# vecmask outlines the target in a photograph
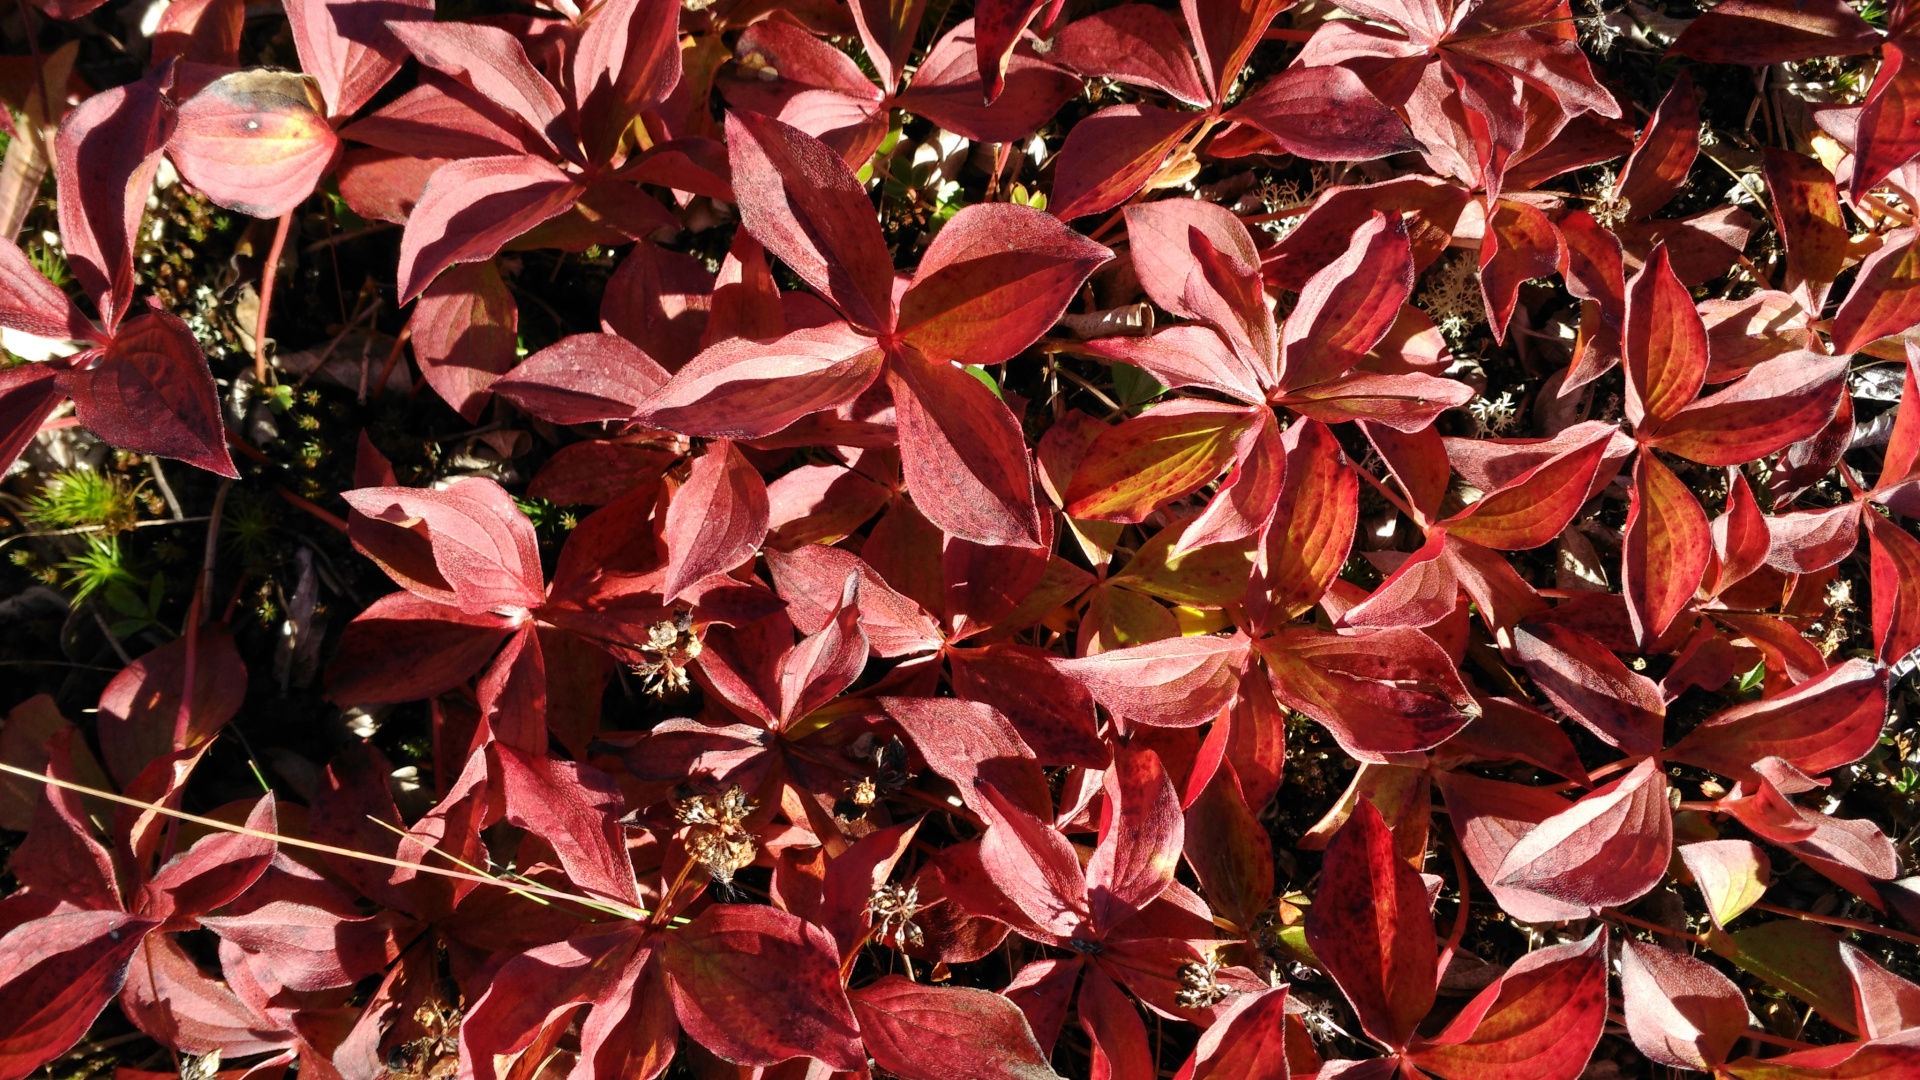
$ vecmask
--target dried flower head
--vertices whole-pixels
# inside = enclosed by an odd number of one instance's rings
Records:
[[[1204,963],[1188,962],[1180,967],[1179,976],[1182,987],[1176,994],[1176,1003],[1185,1008],[1206,1008],[1218,1003],[1232,993],[1231,989],[1220,984],[1217,980],[1220,964],[1217,957],[1210,956]]]
[[[686,842],[689,858],[706,870],[711,878],[722,885],[729,885],[735,872],[751,864],[758,850],[753,834],[743,825],[756,806],[741,786],[735,785],[716,798],[697,794],[675,802],[674,807],[676,819],[690,826]]]
[[[652,624],[648,629],[647,640],[638,646],[641,653],[649,659],[633,666],[633,671],[643,677],[643,689],[650,694],[660,695],[687,690],[691,684],[685,668],[700,656],[703,648],[700,638],[693,632],[691,610],[683,610],[676,613],[674,618]]]
[[[878,886],[870,897],[867,910],[873,922],[873,938],[896,949],[903,950],[910,946],[917,947],[923,944],[924,938],[921,930],[912,920],[919,910],[917,886],[888,883]]]

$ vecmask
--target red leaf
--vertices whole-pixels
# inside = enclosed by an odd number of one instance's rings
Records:
[[[1398,628],[1332,635],[1312,629],[1286,630],[1256,644],[1268,666],[1276,699],[1320,722],[1349,753],[1364,760],[1380,760],[1380,755],[1432,749],[1461,728],[1479,712],[1448,655],[1434,640],[1416,629]]]
[[[1665,776],[1654,759],[1646,759],[1614,783],[1598,788],[1523,836],[1507,853],[1490,884],[1540,893],[1562,903],[1594,909],[1626,903],[1647,893],[1664,877],[1672,851],[1672,824]]]
[[[1838,354],[1856,352],[1877,339],[1904,331],[1920,319],[1920,246],[1912,229],[1888,237],[1886,242],[1864,260],[1852,286],[1833,319],[1833,347]]]
[[[1831,419],[1843,389],[1846,358],[1797,351],[1761,362],[1735,383],[1684,408],[1663,424],[1649,444],[1702,464],[1717,466],[1737,465],[1769,455],[1820,430]]]
[[[1420,148],[1399,116],[1381,102],[1358,75],[1344,67],[1294,65],[1271,77],[1225,114],[1226,119],[1248,123],[1269,135],[1291,154],[1309,160],[1364,161]]]
[[[124,983],[130,958],[158,921],[117,911],[79,911],[51,916],[22,923],[0,938],[0,1026],[0,1080],[22,1080],[75,1045]]]
[[[529,230],[572,209],[584,188],[549,161],[527,155],[472,158],[448,162],[433,173],[408,219],[402,239],[398,275],[401,302],[413,300],[448,266],[491,259],[500,249]]]
[[[677,1016],[689,1035],[717,1056],[737,1064],[770,1065],[797,1057],[812,1057],[839,1071],[864,1068],[856,1021],[838,978],[836,949],[826,932],[784,912],[765,906],[715,904],[686,926],[664,936],[659,950]]]
[[[1836,507],[1783,513],[1765,519],[1770,541],[1765,564],[1788,573],[1812,573],[1829,568],[1852,554],[1858,546],[1859,530],[1866,512],[1860,503],[1844,503]]]
[[[38,784],[31,821],[25,837],[9,858],[9,869],[20,886],[61,905],[96,910],[121,910],[124,904],[111,852],[95,837],[87,812],[77,792],[47,784]],[[75,731],[71,727],[57,732],[46,747],[45,776],[72,783],[76,778],[70,768]]]
[[[1404,1047],[1433,1003],[1437,977],[1438,944],[1433,927],[1429,894],[1419,872],[1395,853],[1393,835],[1371,802],[1362,799],[1325,849],[1320,886],[1306,918],[1306,938],[1320,964],[1348,997],[1368,1035],[1393,1048]]]
[[[1637,456],[1623,551],[1623,590],[1636,636],[1647,645],[1664,635],[1676,617],[1691,604],[1712,556],[1712,536],[1704,510],[1685,483],[1648,451]]]
[[[1633,215],[1649,219],[1681,190],[1700,148],[1700,102],[1689,73],[1683,70],[1670,88],[1639,137],[1614,190]]]
[[[164,95],[171,88],[173,65],[161,65],[140,81],[94,94],[68,113],[60,125],[54,148],[60,231],[67,260],[85,292],[94,299],[109,332],[127,315],[134,282],[133,249],[163,149],[173,128],[173,112]]]
[[[1079,683],[1061,678],[1053,666],[1055,657],[1032,647],[1000,642],[980,649],[949,649],[950,681],[956,696],[987,704],[1004,714],[1039,760],[1049,765],[1074,764],[1097,768],[1105,765],[1112,753],[1098,733],[1094,699]]]
[[[1033,17],[1043,5],[1046,0],[982,0],[976,7],[976,16],[973,31],[977,39],[975,47],[980,82],[985,88],[985,100],[990,105],[999,97],[1004,87],[1009,57]]]
[[[1707,344],[1704,326],[1693,302],[1692,295],[1674,274],[1664,246],[1656,248],[1640,272],[1629,282],[1623,343],[1628,387],[1626,410],[1628,421],[1646,433],[1656,432],[1698,396],[1707,371]]]
[[[124,322],[91,365],[59,374],[59,387],[74,399],[79,421],[108,443],[125,449],[174,458],[224,477],[238,478],[226,445],[226,433],[209,366],[190,330],[179,318],[157,309]]]
[[[1604,927],[1582,941],[1539,949],[1520,958],[1495,982],[1474,998],[1448,1026],[1418,1049],[1412,1058],[1422,1069],[1451,1080],[1574,1080],[1584,1071],[1607,1020],[1607,934]]]
[[[1321,423],[1333,424],[1351,420],[1375,422],[1408,434],[1428,427],[1446,410],[1464,405],[1473,397],[1473,391],[1463,383],[1418,372],[1388,374],[1354,371],[1329,381],[1295,390],[1276,401]]]
[[[732,244],[715,281],[707,323],[701,339],[703,348],[732,337],[740,337],[763,341],[783,336],[787,328],[780,292],[773,278],[763,248],[745,230],[736,230]]]
[[[879,74],[882,88],[890,92],[896,88],[912,51],[914,40],[925,6],[925,0],[857,0],[851,7],[851,13],[868,57]]]
[[[1002,995],[980,989],[926,986],[896,975],[885,977],[850,994],[865,1045],[877,1065],[908,1080],[1041,1080],[1056,1077],[1019,1008]]]
[[[704,349],[640,405],[634,418],[641,422],[690,435],[747,440],[765,438],[814,413],[838,408],[854,400],[871,385],[881,369],[883,354],[873,339],[840,322],[823,327],[800,329],[767,343],[734,338]]]
[[[1065,513],[1072,518],[1138,523],[1169,502],[1185,497],[1216,478],[1242,454],[1241,441],[1266,416],[1268,410],[1177,399],[1101,432],[1074,472],[1065,494]]]
[[[1289,391],[1327,381],[1347,372],[1366,355],[1391,327],[1412,290],[1414,269],[1405,225],[1399,219],[1377,214],[1354,232],[1347,251],[1308,280],[1282,331],[1279,387]]]
[[[1876,655],[1883,664],[1897,664],[1920,645],[1920,570],[1920,542],[1898,525],[1870,511],[1863,513],[1870,545],[1871,612]]]
[[[493,390],[526,411],[554,423],[575,424],[626,419],[673,377],[642,350],[614,334],[574,334],[535,354],[491,385]]]
[[[1614,433],[1609,430],[1561,452],[1501,485],[1467,508],[1440,523],[1450,536],[1496,550],[1517,551],[1542,546],[1554,540],[1587,500]]]
[[[1843,0],[1730,0],[1691,21],[1669,51],[1707,63],[1758,65],[1790,62],[1820,56],[1867,54],[1880,42],[1880,35]]]
[[[249,672],[229,633],[200,629],[194,652],[193,690],[184,742],[175,742],[187,665],[188,639],[183,637],[146,653],[115,675],[101,694],[98,713],[101,748],[108,770],[122,786],[130,783],[150,762],[214,736],[239,710],[245,698]]]
[[[344,704],[369,704],[430,698],[461,685],[482,668],[510,633],[511,621],[491,613],[470,615],[453,606],[436,603],[403,590],[378,598],[346,627],[326,674],[330,698]]]
[[[317,80],[330,117],[348,117],[360,111],[403,65],[408,52],[387,24],[399,21],[432,21],[433,5],[423,0],[288,0],[287,12],[301,70]]]
[[[1856,199],[1876,186],[1920,152],[1920,139],[1915,133],[1916,110],[1920,110],[1920,72],[1909,66],[1907,52],[1913,42],[1904,24],[1881,43],[1881,61],[1856,122],[1856,146],[1850,192]]]
[[[1286,451],[1285,479],[1266,539],[1265,563],[1254,590],[1266,592],[1273,622],[1291,620],[1315,605],[1337,577],[1351,549],[1358,516],[1358,480],[1329,427],[1315,420],[1293,424],[1281,437]]]
[[[8,241],[0,244],[0,326],[47,338],[103,341],[104,337],[80,311],[66,294],[46,279],[17,245]]]
[[[1652,1061],[1672,1067],[1708,1071],[1724,1062],[1747,1027],[1747,1009],[1745,997],[1734,983],[1705,961],[1628,939],[1623,942],[1620,962],[1623,1003],[1628,1031],[1636,1047]]]
[[[1230,383],[1250,383],[1253,390],[1242,399],[1257,404],[1266,396],[1256,389],[1273,385],[1279,345],[1274,318],[1258,275],[1260,253],[1245,225],[1223,207],[1196,200],[1170,199],[1129,207],[1125,212],[1134,268],[1151,300],[1174,314],[1210,325],[1228,342],[1238,363],[1231,363]]]
[[[1076,18],[1056,33],[1050,57],[1088,77],[1109,78],[1119,82],[1161,90],[1188,105],[1198,107],[1210,104],[1210,95],[1202,83],[1180,23],[1167,12],[1143,3],[1130,3]]]
[[[907,698],[883,697],[879,704],[901,727],[933,771],[954,784],[964,803],[986,818],[1003,812],[987,801],[982,789],[990,785],[1032,816],[1052,815],[1052,796],[1034,755],[1005,717],[983,703],[946,698]]]
[[[341,143],[320,111],[324,106],[309,81],[300,75],[264,70],[246,70],[225,75],[206,86],[178,108],[176,128],[168,142],[168,153],[186,180],[219,205],[257,218],[276,218],[302,204],[335,161]]]
[[[1089,965],[1083,976],[1077,1003],[1077,1019],[1090,1042],[1091,1074],[1110,1080],[1152,1080],[1157,1074],[1145,1027],[1134,1005],[1119,989],[1100,965]]]
[[[453,267],[436,277],[417,299],[412,320],[412,347],[425,379],[437,394],[471,423],[478,423],[492,383],[514,366],[518,341],[518,307],[492,260]]]
[[[780,675],[780,717],[787,723],[798,721],[835,698],[858,678],[865,666],[869,645],[859,623],[860,609],[858,605],[859,577],[851,575],[846,580],[841,598],[826,626],[797,645],[785,658]]]
[[[571,882],[588,892],[627,904],[638,904],[641,899],[619,819],[624,815],[625,800],[610,777],[590,766],[529,753],[496,743],[494,747],[507,820],[552,845]]]
[[[669,0],[616,0],[593,9],[570,60],[570,88],[584,147],[591,161],[611,160],[621,136],[636,116],[667,98],[682,78],[682,58],[678,35],[681,10]]]
[[[979,846],[979,859],[995,889],[1011,910],[1010,915],[1026,921],[1013,925],[1027,935],[1063,943],[1091,929],[1086,877],[1072,846],[1051,824],[1019,805],[994,784],[979,785],[977,805],[987,825]]]
[[[1555,707],[1624,752],[1637,755],[1657,753],[1662,745],[1666,706],[1656,683],[1630,670],[1597,640],[1568,626],[1543,621],[1519,625],[1514,634],[1514,647],[1530,678]]]
[[[1171,727],[1193,727],[1216,717],[1232,700],[1247,657],[1248,639],[1237,635],[1233,637],[1179,637],[1106,652],[1080,659],[1056,661],[1057,669],[1084,685],[1098,702],[1117,716],[1139,723]]]
[[[1735,778],[1751,777],[1753,764],[1767,757],[1779,757],[1811,776],[1862,758],[1875,746],[1886,715],[1886,671],[1864,660],[1850,659],[1782,694],[1730,708],[1709,718],[1672,748],[1670,757]]]
[[[1289,6],[1280,0],[1228,0],[1216,3],[1205,0],[1182,0],[1182,11],[1200,61],[1200,70],[1215,103],[1222,102],[1246,59],[1276,15]]]
[[[751,113],[731,112],[726,121],[726,140],[743,226],[773,254],[858,326],[882,332],[893,328],[893,266],[870,201],[842,159],[816,139],[780,121]]]
[[[1545,213],[1530,205],[1509,200],[1497,200],[1489,217],[1480,252],[1481,287],[1491,326],[1498,341],[1503,341],[1517,302],[1519,286],[1527,280],[1550,276],[1565,258],[1565,243]]]
[[[1100,841],[1086,866],[1086,884],[1095,932],[1107,932],[1146,908],[1172,884],[1184,838],[1184,821],[1173,785],[1158,755],[1149,750],[1126,747],[1116,753],[1114,766],[1107,771],[1105,791],[1108,800]]]
[[[709,445],[706,453],[696,460],[686,483],[667,508],[662,536],[667,548],[668,560],[661,594],[669,602],[706,577],[730,570],[753,556],[766,536],[769,514],[765,484],[759,473],[733,443],[722,440]]]
[[[422,598],[456,606],[468,614],[531,609],[544,601],[543,574],[532,525],[497,482],[469,477],[440,490],[387,487],[357,489],[341,494],[348,504],[369,520],[353,537],[356,548],[381,565],[398,583]]]
[[[910,353],[898,356],[887,366],[888,384],[893,395],[904,479],[920,512],[949,535],[987,546],[1041,548],[1043,536],[1034,490],[1033,469],[1017,419],[995,393],[965,371],[945,362],[931,362]]]
[[[1236,927],[1249,930],[1274,893],[1274,862],[1271,839],[1247,802],[1231,764],[1223,763],[1214,777],[1185,810],[1185,855],[1214,913]]]
[[[1236,996],[1201,1035],[1191,1056],[1174,1075],[1174,1080],[1288,1080],[1288,1065],[1286,1012],[1287,986],[1281,986]]]
[[[920,116],[942,128],[978,142],[1019,142],[1027,138],[1081,90],[1082,81],[1038,57],[1031,43],[1021,43],[1008,55],[1004,90],[989,100],[975,63],[975,20],[962,21],[935,43],[917,69],[910,87],[895,98],[895,106]]]
[[[900,298],[898,329],[901,339],[931,359],[982,365],[1001,363],[1021,353],[1054,324],[1089,275],[1113,254],[1042,212],[1007,202],[967,206],[945,224],[924,253],[912,284]]]
[[[168,931],[193,929],[198,917],[229,904],[255,884],[276,854],[275,840],[249,835],[218,832],[204,837],[161,867],[142,891],[140,911],[168,921],[161,929]],[[247,828],[272,835],[278,829],[273,796],[267,795],[258,800],[244,823]]]
[[[1841,209],[1835,180],[1824,164],[1816,158],[1768,147],[1763,158],[1763,174],[1772,197],[1771,206],[1776,226],[1787,245],[1787,287],[1799,297],[1803,307],[1816,311],[1823,309],[1829,288],[1844,266],[1850,237]]]
[[[1218,333],[1207,327],[1192,325],[1168,327],[1144,338],[1118,337],[1096,339],[1081,346],[1089,353],[1104,360],[1124,362],[1143,369],[1170,388],[1200,386],[1213,389],[1241,402],[1256,403],[1266,400],[1266,385],[1272,381],[1269,365],[1262,361],[1249,360],[1234,352]],[[1152,257],[1145,249],[1136,248],[1133,255],[1137,267]]]
[[[1715,562],[1714,577],[1708,580],[1712,591],[1716,595],[1732,584],[1745,578],[1765,564],[1770,547],[1769,519],[1762,514],[1743,472],[1730,468],[1726,511],[1719,517],[1714,519],[1711,526]]]
[[[530,60],[521,41],[503,27],[465,22],[405,22],[389,23],[389,29],[424,66],[447,74],[520,120],[530,132],[552,149],[564,147],[566,102]]]
[[[1059,153],[1048,209],[1062,221],[1109,211],[1137,193],[1162,167],[1170,153],[1194,128],[1198,114],[1167,110],[1150,105],[1124,104],[1107,107],[1072,126]],[[1080,20],[1070,25],[1076,27],[1091,20]]]
[[[1853,983],[1856,1010],[1865,1036],[1875,1039],[1894,1035],[1920,1027],[1920,987],[1890,972],[1859,948],[1842,941],[1840,948],[1841,959]]]

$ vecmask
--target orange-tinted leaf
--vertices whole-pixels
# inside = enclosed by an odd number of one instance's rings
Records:
[[[1672,748],[1671,757],[1736,778],[1752,776],[1752,766],[1764,757],[1780,757],[1807,775],[1816,775],[1864,756],[1876,745],[1886,714],[1886,671],[1864,660],[1850,659],[1782,694],[1730,708],[1709,718]]]
[[[1649,644],[1660,637],[1693,599],[1712,555],[1712,537],[1705,513],[1688,487],[1650,452],[1644,452],[1636,459],[1623,554],[1623,585],[1629,615],[1639,641]]]
[[[912,283],[900,299],[899,330],[902,339],[929,358],[979,365],[998,364],[1022,352],[1053,325],[1089,275],[1113,253],[1040,211],[1010,203],[985,203],[966,207],[949,219],[927,248]]]
[[[1449,1080],[1573,1080],[1583,1072],[1605,1025],[1607,1008],[1607,931],[1602,927],[1583,941],[1548,947],[1526,954],[1474,998],[1446,1028],[1418,1048],[1412,1059],[1426,1071]]]
[[[259,218],[275,218],[304,202],[333,162],[340,143],[324,116],[315,83],[301,75],[266,70],[242,70],[213,81],[178,108],[176,128],[168,144],[169,154],[183,177],[219,205]]]
[[[1473,505],[1440,523],[1452,537],[1497,550],[1526,550],[1553,542],[1587,498],[1612,436],[1611,430],[1562,452],[1523,473],[1489,493]]]
[[[1626,414],[1630,423],[1648,432],[1654,431],[1697,398],[1706,376],[1708,355],[1705,330],[1691,294],[1674,274],[1665,246],[1658,247],[1628,287],[1623,347],[1627,376]]]
[[[1168,502],[1184,497],[1216,478],[1236,459],[1240,441],[1265,411],[1183,399],[1163,405],[1101,433],[1075,471],[1065,494],[1067,516],[1137,523]]]

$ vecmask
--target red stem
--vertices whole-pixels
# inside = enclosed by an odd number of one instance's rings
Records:
[[[265,346],[270,312],[278,269],[295,211],[289,210],[279,218],[276,229],[261,276],[259,304],[254,331],[254,359],[256,382],[264,387],[266,380]]]

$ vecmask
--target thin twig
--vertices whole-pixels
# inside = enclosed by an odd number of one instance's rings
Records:
[[[168,482],[160,461],[156,455],[148,454],[145,458],[157,485],[176,522],[182,520],[185,516],[180,502]]]

